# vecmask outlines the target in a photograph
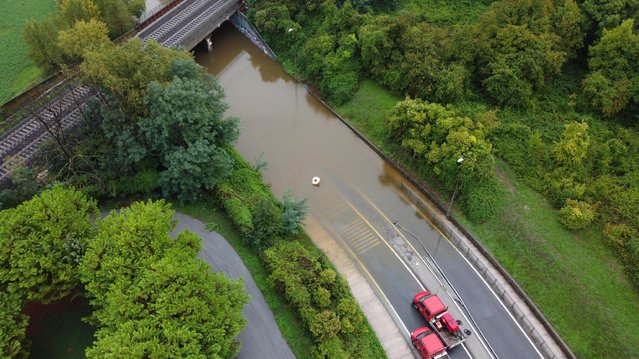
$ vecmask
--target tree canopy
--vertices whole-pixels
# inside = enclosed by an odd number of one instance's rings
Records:
[[[95,202],[74,189],[57,186],[12,209],[0,211],[0,284],[6,288],[9,293],[15,293],[26,300],[39,301],[46,303],[63,297],[79,283],[75,268],[78,260],[82,257],[85,245],[94,233],[93,218],[98,214]]]
[[[93,307],[92,322],[99,326],[94,345],[86,351],[89,358],[116,357],[140,358],[162,357],[230,358],[238,354],[240,345],[235,338],[246,324],[246,320],[242,317],[242,307],[249,301],[241,280],[233,282],[220,273],[211,273],[207,263],[195,258],[200,248],[200,240],[193,232],[183,231],[172,240],[170,233],[174,227],[173,212],[164,201],[135,203],[130,208],[112,213],[100,222],[96,237],[89,242],[86,253],[78,269]]]

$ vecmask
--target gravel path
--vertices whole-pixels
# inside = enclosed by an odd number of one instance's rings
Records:
[[[248,320],[248,327],[237,337],[243,344],[239,354],[237,358],[243,359],[254,358],[280,359],[295,358],[288,345],[282,336],[275,322],[274,317],[262,294],[256,285],[250,273],[231,245],[218,233],[208,231],[203,223],[193,218],[177,212],[175,216],[180,221],[173,233],[174,235],[183,230],[188,229],[196,233],[202,240],[202,250],[198,256],[210,263],[212,270],[224,272],[227,276],[233,279],[242,278],[248,294],[251,298],[249,304],[244,307],[244,315]]]

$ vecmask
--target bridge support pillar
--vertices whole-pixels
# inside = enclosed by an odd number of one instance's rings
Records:
[[[212,34],[209,34],[205,39],[207,46],[208,51],[211,52],[212,50],[212,42],[211,38]]]

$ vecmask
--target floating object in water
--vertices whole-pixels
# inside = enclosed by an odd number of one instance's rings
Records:
[[[312,185],[317,186],[319,186],[320,180],[320,178],[316,176],[312,178]]]

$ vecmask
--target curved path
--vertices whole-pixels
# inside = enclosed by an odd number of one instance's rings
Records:
[[[274,317],[261,292],[257,287],[250,273],[231,245],[219,233],[207,231],[203,222],[177,212],[175,217],[179,222],[172,234],[175,235],[185,229],[195,232],[202,240],[202,248],[199,257],[207,261],[213,270],[223,272],[232,279],[242,278],[248,294],[251,298],[249,304],[244,307],[243,312],[248,321],[248,325],[238,337],[242,343],[242,347],[237,358],[294,359],[295,357],[280,332],[275,322]]]

